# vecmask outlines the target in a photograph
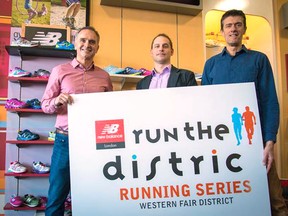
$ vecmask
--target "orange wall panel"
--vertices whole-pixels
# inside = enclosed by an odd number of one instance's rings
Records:
[[[123,47],[122,54],[124,66],[130,66],[138,69],[142,67],[149,69],[153,69],[153,63],[150,54],[151,41],[157,34],[161,33],[165,33],[170,36],[173,42],[174,49],[177,50],[176,35],[177,35],[176,28],[176,16],[175,14],[156,12],[152,12],[144,10],[128,9],[123,9],[123,41],[122,39]],[[176,65],[177,61],[177,55],[172,56],[172,63]]]
[[[121,21],[121,8],[115,7],[104,6],[100,5],[100,0],[91,1],[90,16],[90,25],[94,27],[99,31],[100,37],[100,47],[98,53],[95,57],[95,61],[97,66],[104,67],[112,64],[119,67],[121,66]]]
[[[107,66],[111,64],[120,67],[124,68],[128,66],[138,69],[143,67],[150,70],[153,68],[153,62],[150,53],[151,40],[159,33],[165,33],[169,35],[173,42],[173,46],[175,51],[172,57],[172,64],[178,67],[186,68],[197,72],[201,72],[204,64],[204,46],[201,13],[196,16],[177,15],[177,14],[134,9],[106,6],[100,5],[100,0],[91,1],[90,16],[90,25],[94,26],[99,31],[101,39],[100,44],[100,49],[95,58],[95,63],[101,67]]]

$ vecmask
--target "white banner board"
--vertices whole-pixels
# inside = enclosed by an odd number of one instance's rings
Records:
[[[111,216],[119,215],[134,216],[173,216],[177,215],[186,216],[196,215],[207,216],[235,216],[252,215],[271,216],[267,183],[266,168],[262,165],[263,145],[254,84],[246,84],[237,84],[129,91],[73,95],[74,104],[68,107],[69,128],[72,210],[74,216],[92,215]]]

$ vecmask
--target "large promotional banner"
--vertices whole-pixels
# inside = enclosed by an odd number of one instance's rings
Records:
[[[196,215],[207,216],[244,216],[253,216],[257,215],[270,216],[270,208],[266,172],[265,167],[262,163],[263,149],[259,117],[254,84],[237,84],[146,90],[99,93],[73,95],[74,104],[68,107],[69,119],[70,163],[71,169],[72,212],[74,216],[90,215],[113,216],[117,215],[136,216],[173,216],[177,215],[186,216]]]

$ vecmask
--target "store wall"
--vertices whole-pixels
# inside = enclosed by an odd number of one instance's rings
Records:
[[[288,62],[285,62],[285,55],[288,55],[288,29],[283,29],[281,23],[282,25],[282,11],[281,9],[283,5],[288,3],[288,0],[278,0],[274,2],[275,24],[276,43],[277,51],[277,61],[278,81],[280,91],[278,92],[280,102],[281,120],[280,134],[279,139],[281,144],[281,148],[277,148],[277,152],[280,157],[278,161],[280,165],[281,169],[281,173],[283,177],[288,178],[288,170],[287,166],[288,162],[288,85],[287,80],[288,66]]]
[[[281,122],[278,141],[275,151],[277,166],[281,177],[288,177],[288,172],[284,164],[287,164],[287,141],[287,121],[282,120],[284,117],[286,120],[288,115],[286,97],[287,99],[286,82],[285,85],[285,93],[282,94],[286,77],[282,78],[285,67],[283,55],[286,46],[288,46],[287,39],[287,33],[283,32],[279,33],[281,45],[276,46],[276,36],[275,31],[280,28],[275,23],[273,7],[277,6],[279,9],[286,0],[243,0],[239,1],[231,0],[207,0],[203,1],[203,11],[196,16],[190,16],[123,8],[104,6],[100,5],[100,0],[91,0],[90,17],[90,24],[98,29],[101,35],[100,49],[98,54],[95,58],[96,63],[102,67],[112,64],[119,67],[123,67],[130,66],[136,68],[144,68],[150,69],[154,66],[149,53],[151,40],[159,33],[167,33],[173,40],[175,49],[175,53],[172,58],[172,62],[175,66],[180,67],[187,68],[195,72],[202,73],[203,67],[206,59],[205,38],[205,17],[208,12],[212,10],[217,10],[224,11],[234,8],[241,9],[247,14],[263,19],[268,24],[257,26],[253,25],[247,28],[257,28],[256,35],[261,43],[256,47],[263,47],[259,50],[267,54],[271,62],[274,73],[281,106]],[[281,54],[277,55],[277,46],[282,48]],[[262,34],[267,34],[268,41],[263,40]],[[278,60],[281,66],[278,68]],[[277,10],[275,14],[280,14]]]
[[[120,8],[100,5],[100,0],[93,0],[91,3],[90,24],[97,28],[101,36],[100,48],[99,52],[95,58],[98,65],[105,67],[106,66],[112,64],[119,67],[125,67],[130,66],[138,69],[142,67],[152,70],[153,64],[150,54],[150,48],[152,39],[159,33],[167,33],[172,39],[175,52],[172,58],[172,62],[175,66],[180,67],[187,68],[195,72],[201,73],[204,63],[204,44],[202,34],[202,13],[195,16],[178,15],[170,13],[154,12],[135,9]]]

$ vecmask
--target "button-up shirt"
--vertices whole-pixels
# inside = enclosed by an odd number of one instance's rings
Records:
[[[202,85],[220,84],[237,83],[254,82],[255,84],[262,131],[264,142],[271,140],[275,143],[279,125],[279,105],[274,80],[272,69],[269,61],[266,55],[258,51],[248,50],[244,45],[241,50],[234,56],[232,56],[227,52],[226,48],[219,54],[210,58],[205,65],[202,80]]]
[[[163,73],[157,73],[155,69],[152,70],[152,77],[151,82],[149,88],[150,89],[163,88],[167,88],[167,86],[171,70],[171,65],[166,67],[165,67],[162,72]]]
[[[59,65],[53,68],[45,91],[41,101],[42,110],[46,113],[51,113],[49,114],[57,113],[55,127],[63,130],[68,131],[68,121],[67,106],[60,106],[59,108],[55,107],[55,103],[56,97],[61,94],[59,93],[77,94],[97,92],[104,92],[113,90],[112,83],[109,74],[100,68],[93,64],[86,70],[75,58],[71,62],[64,64]]]

